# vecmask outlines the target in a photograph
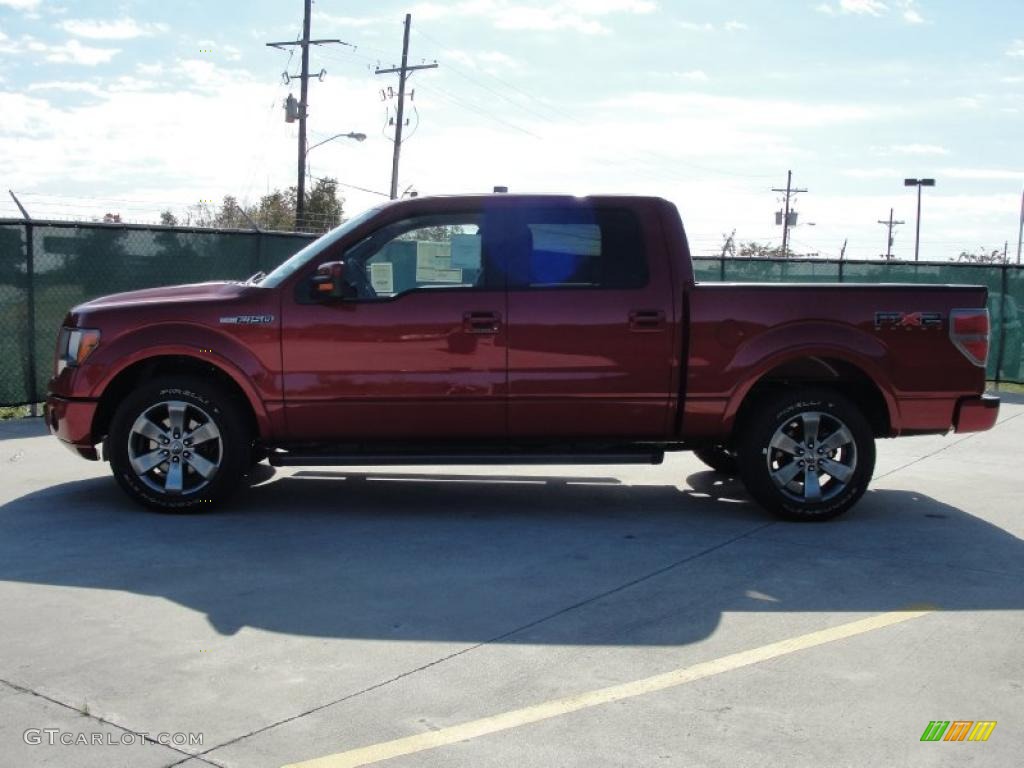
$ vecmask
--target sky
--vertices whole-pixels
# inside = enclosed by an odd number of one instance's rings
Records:
[[[311,71],[327,74],[310,82],[310,145],[340,133],[365,132],[364,143],[341,137],[309,151],[311,175],[340,180],[348,217],[387,199],[392,148],[387,122],[394,114],[397,76],[373,73],[400,61],[403,14],[412,13],[411,62],[440,64],[412,75],[399,187],[422,195],[486,192],[501,184],[514,192],[659,194],[679,206],[695,254],[720,252],[724,234],[777,245],[782,239],[774,220],[788,171],[792,169],[799,217],[791,236],[794,251],[832,257],[874,258],[884,253],[890,207],[899,221],[893,251],[898,258],[913,258],[916,191],[903,186],[904,177],[935,177],[938,186],[924,190],[920,258],[945,261],[965,250],[1016,248],[1024,171],[1024,1],[1008,0],[481,0],[445,2],[317,0],[314,5],[312,36],[345,42],[311,48]],[[117,212],[124,220],[155,221],[165,208],[181,216],[190,206],[230,194],[246,203],[296,182],[297,125],[285,123],[282,101],[299,87],[281,74],[299,72],[299,56],[264,45],[301,35],[302,0],[193,1],[0,0],[0,187],[14,189],[32,216],[87,219]],[[12,201],[2,198],[0,217],[19,215]]]

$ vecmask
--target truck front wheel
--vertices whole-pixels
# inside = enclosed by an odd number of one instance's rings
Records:
[[[217,384],[198,377],[170,377],[145,383],[124,400],[112,418],[108,441],[109,457],[115,478],[128,495],[142,504],[158,511],[183,513],[209,510],[226,499],[236,487],[249,465],[250,440],[240,408],[233,398]]]
[[[737,451],[740,475],[752,497],[766,509],[785,519],[797,521],[817,521],[831,519],[851,508],[864,493],[873,473],[875,458],[874,438],[870,426],[855,405],[838,393],[825,389],[807,389],[771,395],[757,405],[740,430]]]

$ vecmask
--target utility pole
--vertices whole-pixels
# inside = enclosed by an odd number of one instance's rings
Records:
[[[305,216],[305,167],[307,136],[306,124],[308,100],[308,82],[310,77],[317,77],[321,82],[326,74],[326,70],[321,69],[317,75],[309,74],[309,45],[332,44],[349,45],[338,39],[323,39],[311,40],[311,12],[312,0],[304,0],[303,37],[297,41],[266,42],[267,46],[283,50],[291,46],[301,46],[301,74],[292,76],[286,71],[283,75],[283,82],[287,84],[296,77],[300,78],[300,99],[297,105],[293,105],[294,99],[289,95],[289,102],[286,106],[286,121],[291,122],[296,116],[299,123],[299,135],[297,161],[297,189],[295,231],[303,229]],[[297,115],[293,115],[290,109],[296,109]]]
[[[1022,192],[1022,198],[1020,218],[1017,257],[1017,264],[1021,265],[1022,243],[1024,243],[1024,192]]]
[[[784,258],[788,257],[788,232],[790,224],[790,203],[791,197],[799,193],[804,193],[809,191],[806,189],[792,189],[792,170],[787,172],[787,185],[785,189],[773,188],[773,192],[785,193],[785,203],[784,212],[782,220],[783,230],[783,234],[782,253]]]
[[[404,102],[406,82],[410,74],[416,70],[438,68],[437,63],[408,66],[409,39],[411,24],[411,14],[406,14],[405,18],[401,66],[384,69],[379,68],[375,70],[375,74],[384,74],[399,73],[399,83],[397,113],[395,127],[394,149],[390,190],[390,199],[397,199],[398,175],[404,120]]]
[[[894,209],[891,207],[888,221],[882,220],[877,221],[880,224],[887,225],[888,229],[886,260],[892,260],[892,247],[894,243],[894,239],[893,230],[895,226],[904,225],[905,221],[893,221]]]

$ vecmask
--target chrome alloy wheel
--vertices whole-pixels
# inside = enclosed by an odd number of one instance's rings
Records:
[[[191,494],[204,488],[215,476],[221,464],[223,453],[222,437],[219,429],[208,413],[196,405],[180,401],[164,401],[149,407],[134,421],[129,434],[128,451],[130,466],[142,482],[158,493],[170,495]]]
[[[843,492],[855,472],[857,465],[857,453],[853,435],[845,423],[833,415],[815,411],[807,411],[798,414],[778,427],[769,444],[766,454],[769,474],[780,491],[792,500],[803,503],[817,503],[831,500]]]

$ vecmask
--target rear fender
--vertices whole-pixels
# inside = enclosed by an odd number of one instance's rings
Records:
[[[731,433],[742,404],[755,385],[771,372],[785,365],[808,359],[835,359],[843,361],[861,370],[876,386],[884,399],[893,433],[898,431],[900,422],[898,400],[891,384],[891,378],[885,367],[888,357],[888,349],[878,339],[858,329],[842,324],[826,322],[802,322],[777,327],[758,335],[738,347],[725,372],[740,382],[729,398],[724,415],[725,429]]]

